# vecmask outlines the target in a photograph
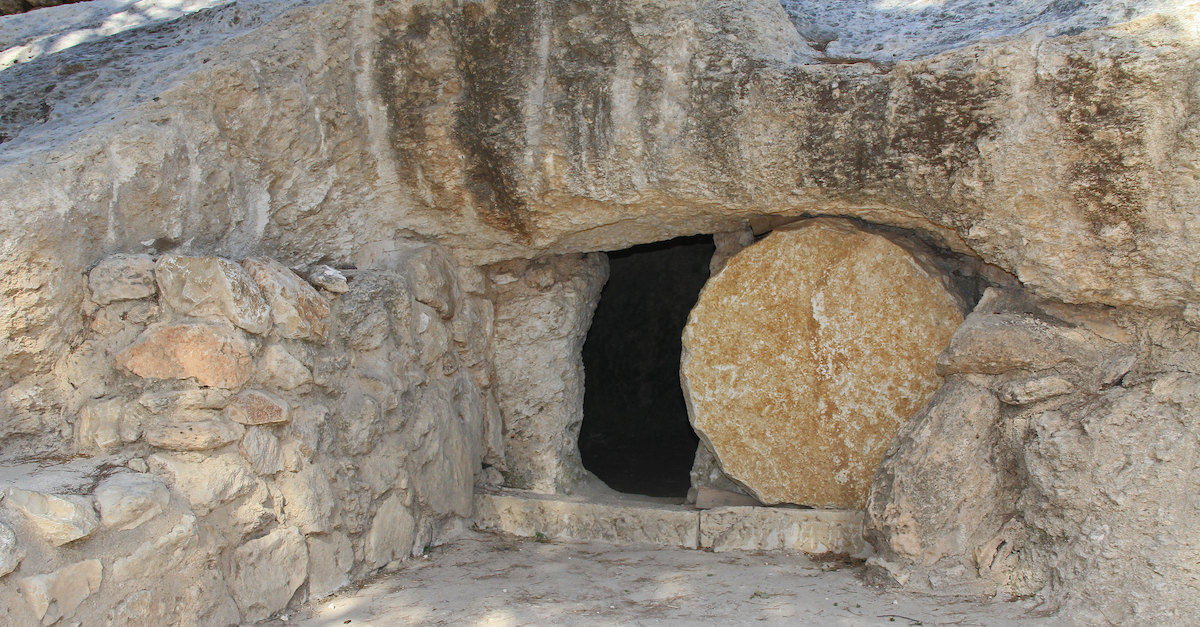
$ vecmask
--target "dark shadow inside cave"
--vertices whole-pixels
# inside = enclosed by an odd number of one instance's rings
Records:
[[[709,275],[709,263],[715,249],[711,236],[700,235],[640,246],[609,254],[610,277],[603,291],[583,349],[585,377],[584,419],[578,441],[584,466],[614,489],[621,492],[663,497],[685,497],[698,439],[690,425],[679,379],[681,336],[688,315]]]

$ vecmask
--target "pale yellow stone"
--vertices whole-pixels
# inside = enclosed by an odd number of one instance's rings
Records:
[[[704,288],[683,335],[682,377],[693,425],[719,458],[725,471],[765,504],[793,503],[824,507],[862,509],[874,471],[899,425],[925,402],[942,381],[935,371],[935,360],[962,319],[962,305],[943,276],[924,256],[882,235],[862,230],[844,220],[814,219],[783,227],[735,256]]]

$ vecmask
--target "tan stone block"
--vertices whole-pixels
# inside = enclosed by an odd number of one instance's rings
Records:
[[[831,510],[734,506],[714,509],[700,513],[700,526],[701,546],[712,549],[716,552],[730,551],[797,550],[815,554],[829,553],[860,554],[867,548],[863,535],[863,512],[856,510]]]
[[[242,260],[242,265],[259,287],[270,306],[274,326],[281,336],[290,339],[308,339],[323,343],[329,326],[330,308],[328,301],[308,283],[274,259],[261,257]]]
[[[278,438],[267,428],[254,426],[246,428],[244,436],[239,444],[239,451],[248,462],[256,474],[264,476],[275,474],[283,470],[283,455]]]
[[[227,419],[217,417],[217,419],[167,423],[147,429],[144,434],[145,441],[154,447],[176,451],[200,451],[216,449],[236,441],[243,436],[244,427]]]
[[[699,548],[698,513],[689,507],[638,500],[634,498],[619,498],[608,502],[564,495],[546,495],[520,490],[489,490],[475,492],[473,517],[478,528],[500,531],[526,537],[544,537],[586,541],[598,541],[616,544],[649,544],[690,548]]]
[[[42,625],[50,625],[64,618],[71,619],[84,599],[98,591],[103,578],[103,568],[100,560],[93,559],[74,564],[50,573],[26,578],[21,581],[21,587],[36,616],[42,621]]]
[[[133,529],[161,514],[170,502],[170,492],[164,482],[156,476],[147,474],[123,472],[114,475],[101,482],[95,492],[96,499],[101,515],[101,521],[105,528],[125,531]]]
[[[116,356],[116,365],[144,378],[165,379],[183,379],[194,378],[201,386],[236,389],[245,384],[252,374],[253,364],[250,345],[236,329],[222,325],[200,323],[155,324],[141,334],[136,342]]]
[[[284,608],[295,592],[307,577],[309,563],[307,548],[303,535],[293,526],[276,530],[265,536],[247,542],[233,551],[230,588],[246,622],[257,622]]]
[[[257,390],[249,390],[242,393],[230,403],[226,410],[228,417],[234,421],[248,426],[284,423],[290,420],[290,406],[286,401],[268,393]]]
[[[100,521],[90,500],[83,496],[46,494],[10,487],[4,501],[6,506],[22,513],[39,531],[45,539],[56,546],[61,546],[70,542],[93,535]]]
[[[106,257],[89,272],[88,279],[93,301],[102,306],[115,301],[147,298],[156,295],[157,289],[154,275],[155,261],[148,255],[133,255],[120,254]]]
[[[941,385],[934,361],[962,319],[962,304],[927,255],[843,220],[815,219],[784,227],[730,259],[724,269],[707,283],[685,329],[681,372],[693,425],[714,450],[725,472],[765,504],[792,503],[839,508],[863,508],[874,471],[899,425]]]
[[[155,271],[163,302],[179,313],[204,318],[222,318],[247,331],[257,334],[265,333],[269,328],[271,311],[259,288],[242,267],[231,261],[216,257],[187,257],[167,254],[157,261]]]

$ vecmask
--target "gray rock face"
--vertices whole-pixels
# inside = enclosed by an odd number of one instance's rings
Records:
[[[101,482],[95,492],[96,501],[100,511],[102,524],[107,528],[125,531],[136,528],[163,512],[170,499],[170,493],[163,481],[156,476],[125,472],[117,474]]]
[[[1180,561],[1188,559],[1177,548],[1196,519],[1196,498],[1182,486],[1195,479],[1195,452],[1183,443],[1195,438],[1193,407],[1200,400],[1200,379],[1171,365],[1195,347],[1178,343],[1172,325],[1161,321],[1140,338],[1112,333],[1111,323],[1139,324],[1121,314],[1062,306],[1013,294],[991,293],[980,302],[943,356],[948,361],[966,344],[983,345],[983,338],[996,337],[996,327],[977,320],[998,320],[1017,334],[1073,339],[1060,353],[1047,352],[1047,343],[999,341],[964,368],[976,373],[954,374],[927,405],[903,426],[876,474],[868,507],[867,536],[879,553],[868,562],[886,578],[910,585],[1042,596],[1049,605],[1086,624],[1184,624],[1199,612]],[[1093,330],[1124,342],[1105,339]]]
[[[919,415],[920,441],[901,435],[877,477],[869,510],[881,569],[914,585],[957,583],[980,590],[1040,591],[1050,604],[1092,622],[1194,625],[1193,460],[1176,442],[1194,441],[1191,372],[1199,372],[1196,210],[1199,206],[1195,18],[1187,6],[1154,2],[795,2],[706,0],[365,3],[346,0],[126,3],[122,0],[62,7],[0,19],[0,243],[0,443],[4,458],[144,453],[155,427],[219,410],[253,381],[291,421],[246,419],[278,438],[284,469],[276,473],[269,437],[247,449],[259,468],[231,449],[154,453],[147,460],[224,551],[247,559],[234,586],[212,571],[188,574],[188,590],[92,591],[93,570],[41,586],[45,614],[86,601],[150,618],[174,607],[183,627],[246,622],[280,609],[308,572],[330,586],[365,569],[365,545],[382,502],[409,509],[412,548],[458,523],[481,459],[510,483],[549,492],[569,491],[584,476],[573,444],[583,382],[577,356],[604,275],[602,259],[579,255],[699,233],[728,233],[808,215],[841,216],[906,230],[939,248],[982,258],[967,282],[1009,285],[1038,297],[992,301],[969,319],[942,360],[950,385]],[[330,308],[323,344],[295,294],[311,294],[287,269],[270,298],[235,260],[266,255],[285,268],[345,267],[343,276],[310,274]],[[99,530],[51,557],[26,556],[20,575],[131,557],[100,553],[114,534],[166,534],[162,514],[129,531]],[[997,499],[954,510],[936,508],[941,495],[963,495],[930,461],[952,450],[978,464],[958,473]],[[315,483],[312,504],[290,512],[280,486],[311,468],[328,478],[335,505],[328,520]],[[289,525],[328,526],[335,566],[324,572],[303,560],[307,540]],[[0,585],[0,604],[34,623],[33,604]],[[196,387],[225,390],[185,408]],[[181,394],[178,404],[140,401],[156,394]],[[397,559],[381,538],[371,557]],[[312,377],[275,352],[281,345]],[[407,536],[381,526],[378,538]]]
[[[498,364],[496,389],[505,424],[505,452],[511,472],[506,477],[506,486],[556,494],[569,490],[582,480],[585,472],[578,451],[578,431],[582,422],[583,372],[581,349],[608,270],[606,258],[596,256],[568,257],[533,263],[514,262],[493,267],[491,274],[496,306],[495,327],[495,359]]]
[[[10,527],[4,523],[0,523],[0,577],[7,575],[16,569],[25,556],[25,552],[19,547],[16,535]]]
[[[247,542],[234,551],[232,593],[247,620],[258,621],[264,619],[278,608],[284,607],[295,591],[306,580],[308,568],[308,554],[303,535],[293,527],[277,530],[261,538]]]

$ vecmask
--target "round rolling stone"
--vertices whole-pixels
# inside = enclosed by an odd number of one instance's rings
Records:
[[[900,424],[924,404],[942,382],[935,370],[935,360],[963,319],[965,304],[920,244],[864,229],[847,220],[820,218],[789,224],[735,255],[704,288],[684,330],[681,378],[693,427],[716,454],[725,472],[765,504],[791,503],[826,508],[863,508],[876,467]]]

